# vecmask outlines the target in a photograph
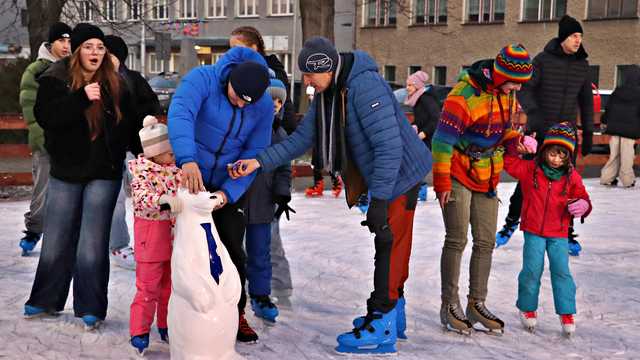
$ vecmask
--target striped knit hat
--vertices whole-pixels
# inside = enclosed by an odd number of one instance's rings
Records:
[[[139,131],[139,135],[145,158],[150,158],[172,150],[168,136],[168,129],[166,125],[158,122],[158,121],[154,116],[148,115],[144,118],[143,124],[143,128]]]
[[[498,87],[506,82],[525,83],[531,78],[533,70],[533,66],[528,52],[523,45],[517,44],[511,44],[501,49],[494,62],[493,73],[493,82],[495,87]]]
[[[576,135],[574,129],[568,122],[564,122],[554,125],[546,132],[543,144],[540,150],[540,154],[547,147],[553,145],[558,145],[565,148],[569,151],[569,154],[573,154],[575,149],[576,143]]]

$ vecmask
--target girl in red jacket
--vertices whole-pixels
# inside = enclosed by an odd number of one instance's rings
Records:
[[[520,311],[522,323],[530,331],[534,330],[536,322],[540,281],[544,267],[544,255],[546,250],[549,260],[555,309],[560,318],[564,333],[569,337],[575,330],[574,316],[576,312],[575,297],[576,288],[568,264],[568,227],[572,217],[583,218],[589,214],[592,207],[580,175],[572,167],[570,158],[575,149],[576,137],[574,130],[568,123],[561,123],[550,128],[546,134],[539,156],[534,160],[523,160],[518,157],[517,152],[535,152],[535,139],[526,136],[523,144],[519,144],[517,149],[508,146],[505,158],[505,170],[520,181],[523,193],[522,222],[520,226],[524,234],[523,266],[518,278],[518,299],[516,305]]]

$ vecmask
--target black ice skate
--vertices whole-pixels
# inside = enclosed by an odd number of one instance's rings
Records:
[[[445,330],[450,331],[456,332],[465,335],[470,335],[473,328],[471,323],[470,323],[465,315],[462,311],[460,305],[455,303],[451,303],[447,304],[443,303],[440,312],[441,322]]]
[[[502,335],[504,332],[504,322],[492,313],[485,307],[484,302],[478,301],[474,301],[470,299],[466,311],[467,318],[472,325],[478,323],[480,323],[485,329],[477,328],[473,328],[476,330],[485,332],[496,335]]]

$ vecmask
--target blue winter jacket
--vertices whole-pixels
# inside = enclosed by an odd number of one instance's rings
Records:
[[[231,203],[236,202],[245,192],[256,175],[233,180],[228,176],[227,165],[241,159],[252,159],[271,143],[273,115],[273,105],[270,95],[263,96],[256,102],[241,109],[231,105],[227,97],[227,82],[231,69],[237,65],[246,61],[253,61],[267,66],[262,56],[249,48],[236,47],[229,50],[215,65],[198,67],[189,72],[182,80],[172,99],[168,114],[168,122],[169,136],[178,166],[194,161],[198,163],[205,185],[210,188],[223,190]]]
[[[347,102],[346,139],[353,160],[363,176],[373,198],[391,200],[403,194],[421,181],[431,169],[431,153],[417,135],[405,116],[386,81],[379,75],[376,63],[369,55],[361,51],[354,51],[354,64],[347,79]],[[316,97],[295,132],[282,142],[271,146],[258,155],[257,159],[262,167],[262,171],[269,172],[279,165],[287,162],[301,155],[314,144],[316,125]]]

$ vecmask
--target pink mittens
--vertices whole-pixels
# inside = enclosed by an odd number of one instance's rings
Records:
[[[537,143],[536,139],[530,136],[525,136],[523,141],[522,142],[522,143],[527,149],[530,153],[534,153],[537,151],[537,147],[538,143]]]
[[[577,217],[581,217],[587,212],[589,208],[589,204],[586,200],[582,199],[578,199],[568,205],[568,210],[573,216]]]

